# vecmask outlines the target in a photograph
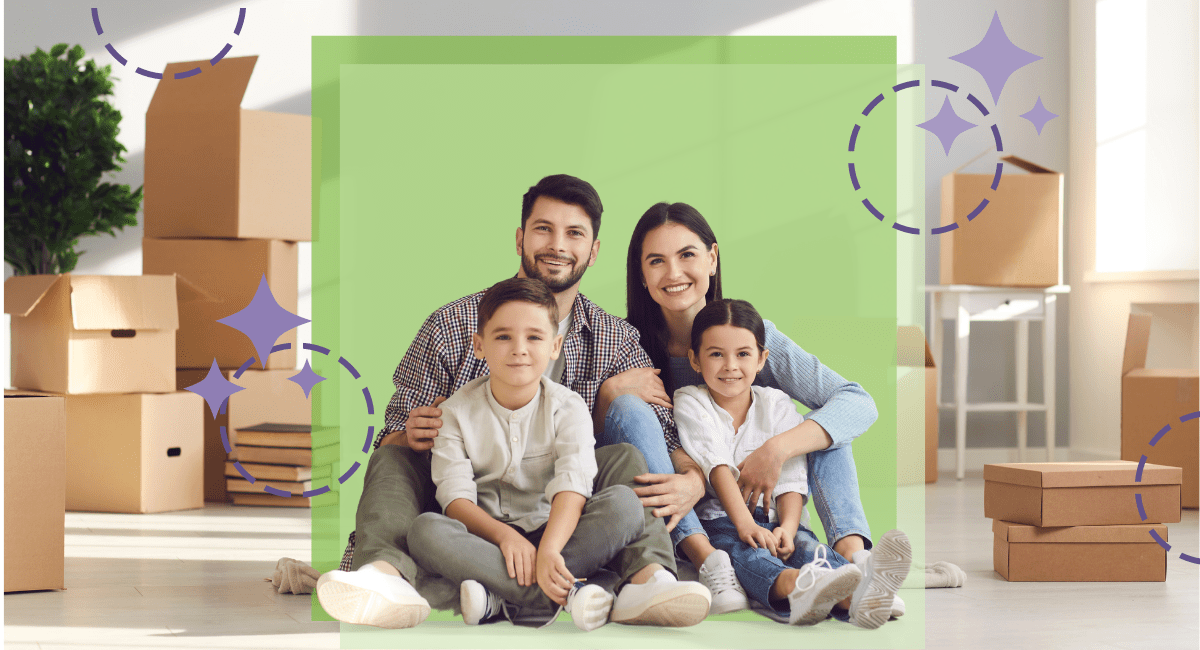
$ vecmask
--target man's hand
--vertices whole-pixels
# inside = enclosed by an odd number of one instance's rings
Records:
[[[516,579],[521,586],[530,586],[537,583],[536,569],[538,550],[525,537],[513,530],[510,534],[506,534],[499,545],[506,562],[509,577]]]
[[[403,430],[390,433],[382,439],[381,444],[396,444],[409,447],[415,451],[426,451],[432,448],[434,439],[438,434],[438,430],[442,425],[441,417],[442,411],[437,406],[444,401],[447,397],[439,396],[434,399],[432,406],[424,406],[415,408],[410,411]]]
[[[660,369],[641,367],[627,370],[612,376],[602,383],[600,390],[608,399],[604,402],[609,404],[617,397],[624,394],[634,394],[647,403],[660,405],[666,408],[672,408],[671,400],[659,375]]]
[[[783,526],[778,526],[773,531],[773,535],[776,539],[777,557],[781,560],[786,560],[795,552],[794,539],[797,531],[793,529],[791,530]]]
[[[574,577],[567,568],[564,559],[559,551],[555,551],[545,548],[540,548],[537,553],[536,560],[536,583],[547,596],[558,605],[563,606],[567,605],[566,598],[575,581]]]
[[[770,507],[774,491],[785,459],[779,456],[774,445],[769,440],[753,452],[737,467],[740,473],[737,483],[743,499],[752,511],[757,505],[760,497],[765,497],[763,505],[765,511]]]
[[[745,543],[750,545],[754,548],[765,548],[770,551],[773,556],[779,557],[777,546],[778,544],[776,536],[770,531],[755,523],[737,527],[739,538]]]
[[[666,525],[667,532],[671,531],[686,514],[691,510],[704,494],[704,480],[698,470],[680,474],[645,474],[634,477],[634,480],[647,485],[634,489],[644,507],[656,507],[652,514],[656,517],[670,517]]]

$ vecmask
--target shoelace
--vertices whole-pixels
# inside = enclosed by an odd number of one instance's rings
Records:
[[[818,571],[832,571],[833,569],[828,560],[826,551],[824,546],[818,546],[815,552],[813,561],[804,565],[799,571],[796,582],[799,587],[801,583],[801,579],[807,579],[807,585],[801,588],[806,590],[813,587],[816,583],[818,579]]]
[[[732,567],[723,564],[722,570],[713,571],[709,571],[706,567],[702,567],[704,575],[710,591],[714,594],[730,590],[742,591]]]

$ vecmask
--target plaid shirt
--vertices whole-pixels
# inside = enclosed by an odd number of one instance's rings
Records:
[[[376,437],[373,448],[378,448],[383,437],[390,432],[404,429],[409,411],[419,406],[430,405],[437,396],[449,396],[469,382],[488,373],[486,362],[475,358],[472,352],[471,336],[477,329],[478,307],[483,291],[457,300],[435,311],[424,323],[395,371],[393,378],[396,389],[385,412],[385,424]],[[606,379],[629,369],[654,366],[640,344],[640,334],[631,324],[606,312],[579,293],[572,307],[572,326],[565,336],[562,351],[565,356],[565,367],[560,383],[582,396],[590,411],[594,411],[599,388]],[[651,405],[663,427],[668,453],[681,447],[671,410],[657,405]],[[351,571],[355,536],[353,531],[339,568],[344,571]]]

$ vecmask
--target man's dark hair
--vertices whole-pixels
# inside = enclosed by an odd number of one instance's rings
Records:
[[[524,194],[522,204],[521,227],[524,228],[538,196],[546,196],[582,208],[591,220],[593,239],[597,238],[600,229],[603,207],[599,196],[591,184],[579,178],[564,174],[558,174],[544,177]]]
[[[529,302],[547,309],[552,334],[556,334],[559,321],[558,307],[554,295],[547,285],[540,280],[528,278],[510,278],[497,283],[485,291],[478,307],[478,315],[477,332],[482,334],[487,323],[501,306],[507,303],[517,301]]]

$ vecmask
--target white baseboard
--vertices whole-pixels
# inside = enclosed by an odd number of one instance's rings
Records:
[[[966,470],[981,471],[985,464],[1024,462],[1047,462],[1047,455],[1045,447],[1026,447],[1024,458],[1018,459],[1018,450],[1014,447],[1003,447],[999,448],[966,448]],[[1057,447],[1055,451],[1055,461],[1076,461],[1109,460],[1118,458],[1119,454],[1106,453],[1093,450],[1074,449],[1067,447]],[[938,463],[939,471],[952,471],[956,464],[956,450],[952,448],[938,448]]]

